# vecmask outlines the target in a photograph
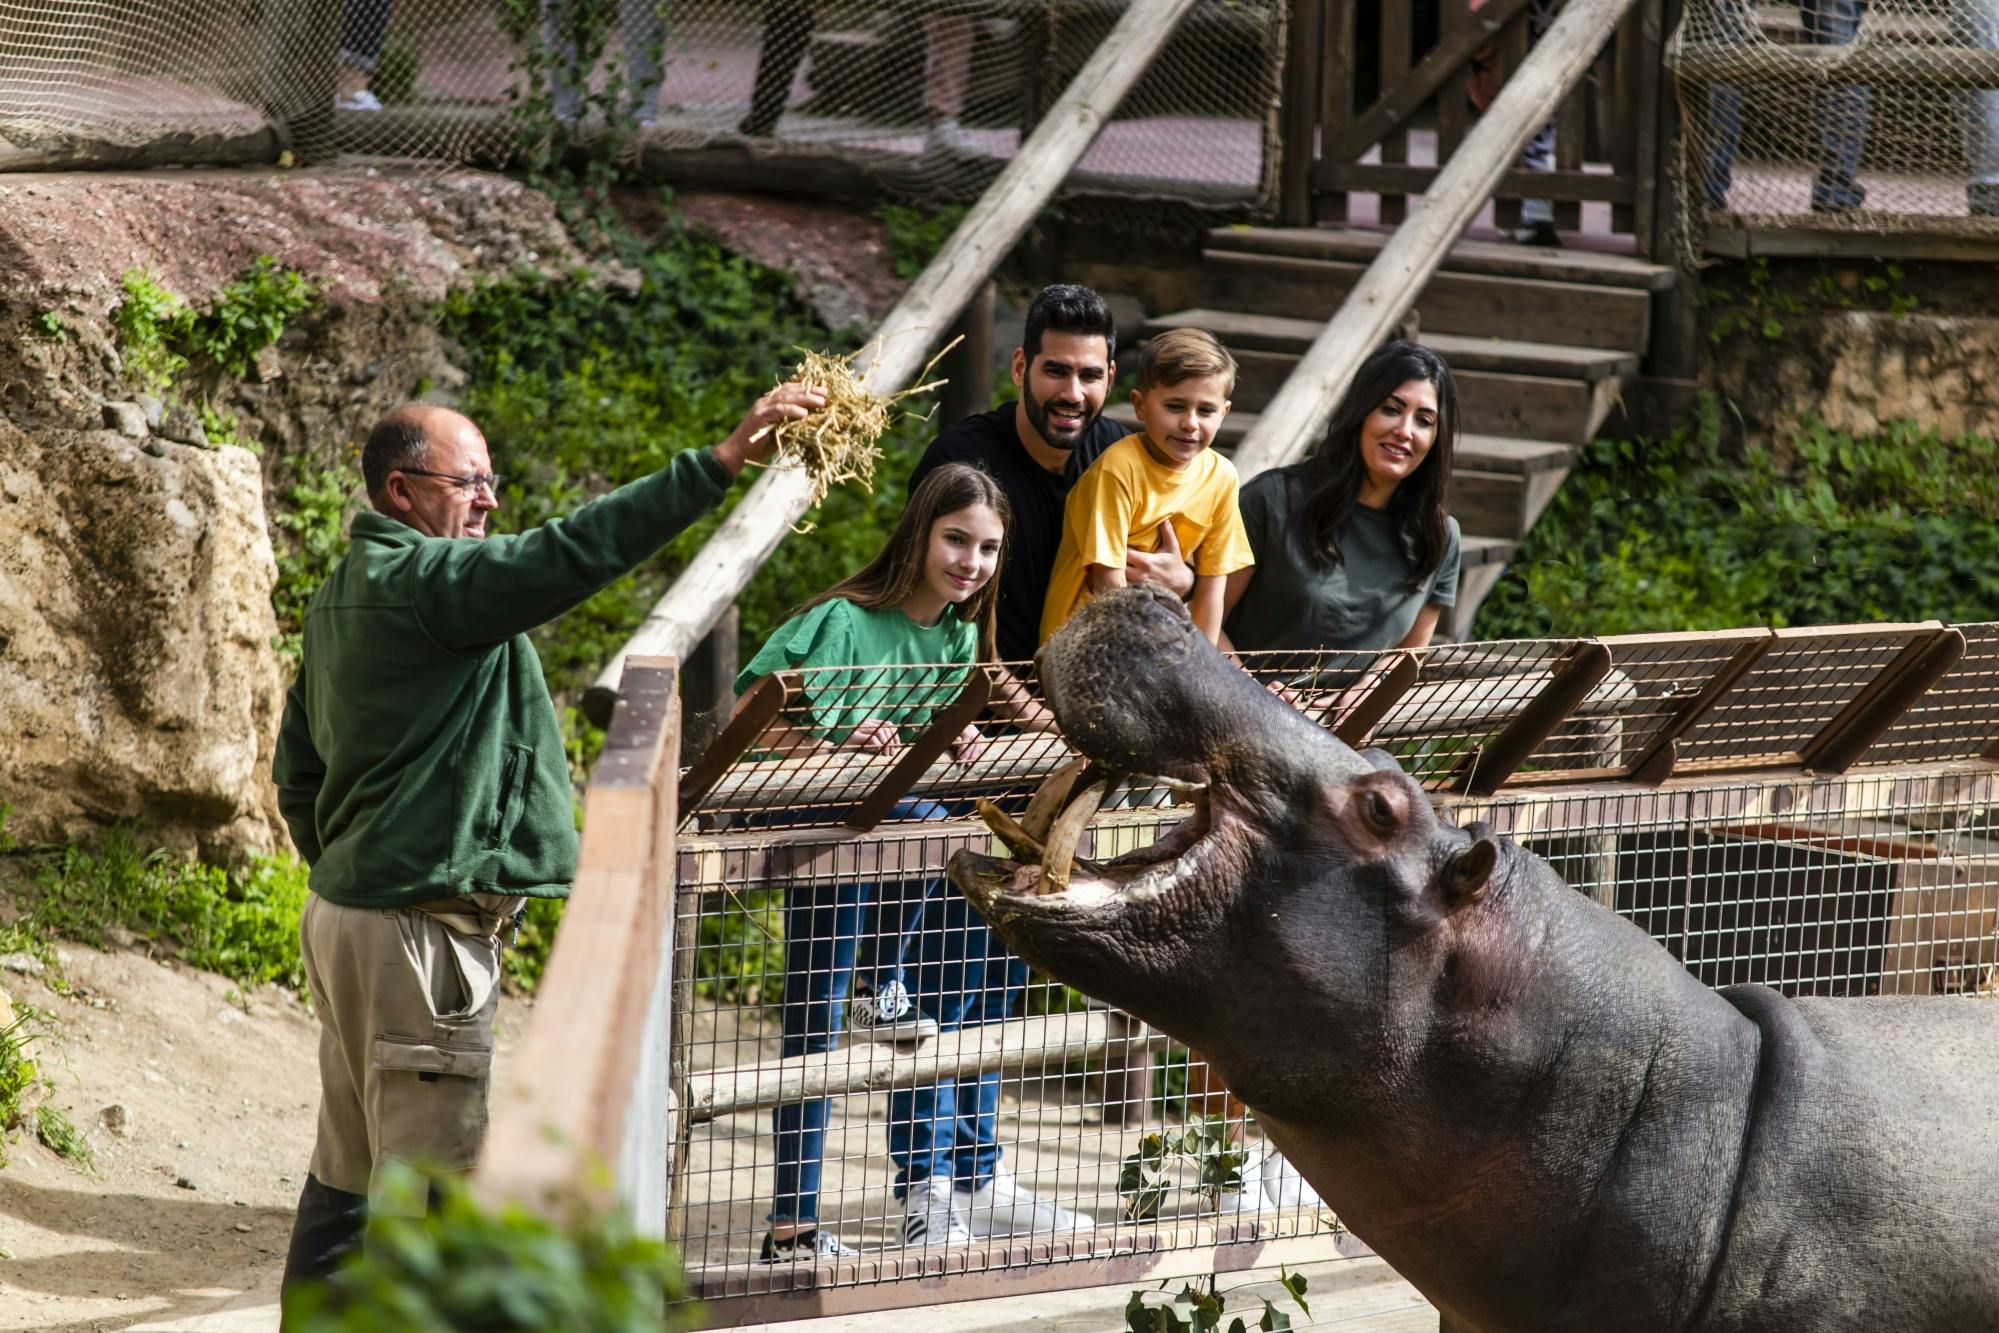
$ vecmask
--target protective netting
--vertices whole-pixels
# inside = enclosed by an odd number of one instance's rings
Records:
[[[717,0],[0,0],[0,166],[134,155],[153,161],[267,160],[286,147],[305,160],[389,156],[450,163],[494,161],[525,141],[546,142],[565,127],[612,132],[630,148],[720,149],[737,172],[815,170],[927,201],[971,200],[990,181],[1120,17],[1123,0],[872,0],[868,3]],[[1282,0],[1208,0],[1195,9],[1070,178],[1069,193],[1240,210],[1270,198],[1277,176],[1275,122],[1285,18]]]
[[[1682,110],[1680,200],[1691,246],[1698,249],[1708,223],[1755,227],[1810,225],[1871,231],[1999,233],[1999,0],[1810,0],[1798,5],[1751,5],[1742,0],[1691,0],[1668,48]]]

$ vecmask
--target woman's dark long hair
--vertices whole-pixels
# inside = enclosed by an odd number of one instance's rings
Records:
[[[1359,368],[1332,419],[1325,438],[1307,466],[1310,489],[1301,518],[1307,553],[1324,568],[1344,561],[1337,532],[1358,501],[1366,476],[1361,449],[1362,429],[1368,417],[1403,384],[1417,379],[1433,385],[1438,403],[1436,430],[1430,449],[1415,471],[1398,484],[1386,507],[1400,547],[1411,568],[1411,589],[1421,587],[1442,560],[1448,539],[1447,512],[1458,424],[1455,384],[1448,365],[1434,351],[1412,341],[1393,341],[1372,354]]]
[[[979,661],[995,661],[996,610],[1001,576],[1010,546],[1011,512],[1005,493],[987,472],[969,464],[947,463],[930,472],[911,494],[895,529],[879,553],[859,571],[802,604],[793,615],[838,597],[873,611],[902,605],[921,584],[932,528],[938,519],[976,505],[988,507],[998,516],[1003,529],[1002,546],[990,580],[963,603],[947,607],[945,613],[977,627]]]

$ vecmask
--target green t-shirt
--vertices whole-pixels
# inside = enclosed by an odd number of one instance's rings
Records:
[[[1254,478],[1241,492],[1240,508],[1256,561],[1255,575],[1224,626],[1229,639],[1240,651],[1392,648],[1406,636],[1425,604],[1449,607],[1455,603],[1460,564],[1460,538],[1457,520],[1449,518],[1447,545],[1437,568],[1411,588],[1411,565],[1403,554],[1386,511],[1355,505],[1338,532],[1343,560],[1329,566],[1318,566],[1306,548],[1302,517],[1310,491],[1309,461],[1267,471]]]
[[[965,667],[976,661],[977,628],[948,607],[935,626],[921,626],[898,608],[870,610],[836,597],[783,622],[739,674],[734,685],[739,696],[766,675],[785,670],[804,671],[805,710],[788,720],[837,745],[861,722],[881,720],[920,728],[958,696],[966,679]],[[814,668],[871,667],[868,671],[814,670]]]

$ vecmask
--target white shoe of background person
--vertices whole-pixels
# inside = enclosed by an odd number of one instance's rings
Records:
[[[857,996],[848,1003],[847,1026],[857,1038],[874,1042],[915,1043],[937,1036],[939,1029],[935,1021],[917,1011],[903,982],[891,980],[883,984],[878,994]]]
[[[1276,1208],[1276,1197],[1267,1191],[1264,1184],[1266,1166],[1276,1154],[1267,1152],[1260,1143],[1245,1143],[1242,1148],[1246,1156],[1240,1168],[1241,1190],[1224,1189],[1218,1193],[1217,1214],[1223,1217],[1240,1214],[1253,1214]]]
[[[1088,1215],[1039,1198],[1019,1183],[1011,1171],[999,1167],[986,1183],[973,1190],[956,1192],[969,1229],[975,1238],[1030,1234],[1092,1231],[1096,1224]]]
[[[1259,1171],[1263,1193],[1273,1206],[1290,1209],[1317,1210],[1324,1207],[1324,1202],[1310,1183],[1277,1151],[1270,1149],[1263,1153]]]
[[[932,1176],[908,1186],[905,1195],[901,1244],[907,1247],[967,1245],[974,1239],[955,1206],[950,1178]]]
[[[381,111],[383,106],[378,97],[365,87],[336,99],[336,109],[343,111],[374,112]]]

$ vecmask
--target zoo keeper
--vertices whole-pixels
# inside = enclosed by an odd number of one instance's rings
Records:
[[[763,396],[720,445],[679,453],[663,468],[526,533],[488,536],[499,488],[483,435],[469,418],[439,406],[406,405],[389,412],[367,437],[361,464],[372,509],[353,519],[351,546],[312,599],[305,617],[302,662],[288,694],[272,770],[283,816],[312,874],[300,929],[304,968],[320,1024],[321,1099],[315,1144],[283,1274],[285,1285],[326,1276],[359,1241],[371,1182],[389,1158],[444,1172],[470,1168],[484,1136],[501,941],[529,897],[566,897],[580,852],[562,736],[537,655],[525,633],[565,612],[649,557],[717,504],[746,463],[769,456],[775,436],[762,430],[824,406],[823,392],[788,383]]]

